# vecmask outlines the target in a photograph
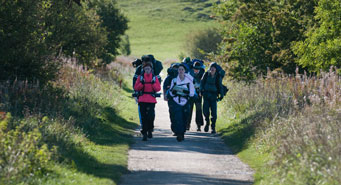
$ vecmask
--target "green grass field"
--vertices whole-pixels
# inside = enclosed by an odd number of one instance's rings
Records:
[[[117,4],[121,9],[124,15],[129,19],[127,35],[129,36],[132,52],[131,56],[140,57],[144,54],[153,54],[158,59],[163,61],[167,59],[178,59],[180,54],[185,53],[183,45],[187,35],[193,30],[219,26],[217,22],[210,18],[212,11],[212,7],[216,0],[162,0],[158,1],[146,0],[117,0]]]

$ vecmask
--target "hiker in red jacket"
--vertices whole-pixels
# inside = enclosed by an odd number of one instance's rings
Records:
[[[148,62],[143,64],[143,70],[142,74],[138,76],[137,80],[134,86],[134,90],[139,92],[138,101],[140,108],[142,124],[142,128],[141,132],[143,136],[143,141],[147,141],[147,137],[152,139],[152,132],[154,127],[155,111],[155,104],[157,103],[156,98],[157,95],[156,92],[160,91],[161,88],[160,83],[158,79],[153,73],[152,68],[153,68],[152,63]]]

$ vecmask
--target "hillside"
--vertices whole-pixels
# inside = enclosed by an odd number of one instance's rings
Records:
[[[158,1],[146,0],[117,0],[118,5],[124,15],[128,17],[129,21],[127,34],[129,37],[133,56],[140,57],[141,55],[151,53],[157,58],[162,60],[171,59],[178,59],[179,54],[185,49],[182,46],[185,40],[185,36],[195,29],[201,29],[219,25],[210,17],[212,10],[213,4],[219,2],[215,0],[162,0]]]

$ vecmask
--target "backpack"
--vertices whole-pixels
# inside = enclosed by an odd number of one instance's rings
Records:
[[[161,95],[160,93],[152,92],[144,92],[144,88],[140,91],[134,91],[134,93],[132,93],[132,96],[135,97],[139,98],[138,97],[143,95],[144,94],[150,94],[154,97],[160,97]],[[158,77],[153,74],[152,75],[152,81],[150,82],[145,82],[144,77],[144,72],[142,69],[142,73],[137,77],[140,77],[140,82],[144,84],[152,84],[156,82],[156,79]]]
[[[219,93],[218,94],[221,92],[220,87],[219,81],[219,77],[221,77],[222,81],[225,75],[225,72],[220,65],[216,64],[216,70],[217,68],[216,75],[217,73],[216,78],[216,86]],[[219,97],[218,100],[218,101],[222,100],[222,98],[226,95],[229,90],[223,83],[222,86],[222,93],[223,97]],[[207,75],[208,77],[208,72],[204,72],[206,73],[204,74],[203,79],[204,83],[206,83]]]

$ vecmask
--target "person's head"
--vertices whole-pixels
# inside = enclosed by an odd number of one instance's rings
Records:
[[[200,62],[196,61],[197,62],[194,62],[193,66],[193,70],[195,74],[199,73],[200,69],[202,69],[202,64]]]
[[[184,75],[186,70],[186,66],[184,64],[180,64],[178,68],[178,72],[179,76],[183,76]]]
[[[211,74],[211,75],[215,75],[217,68],[217,64],[214,62],[210,64],[210,66],[209,70]]]
[[[144,72],[148,74],[150,74],[152,71],[152,67],[153,67],[151,62],[144,62],[143,67]]]

